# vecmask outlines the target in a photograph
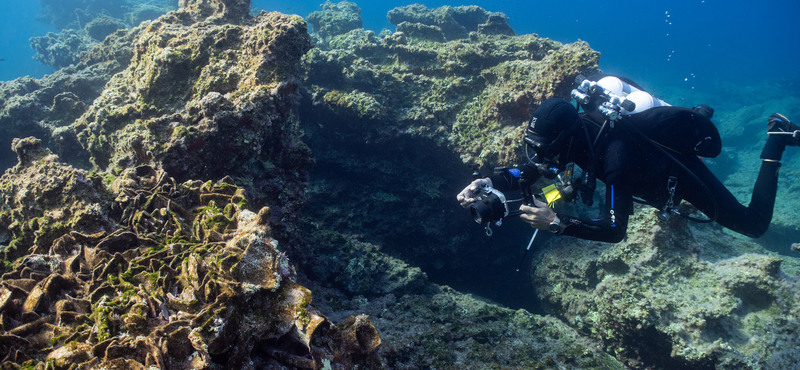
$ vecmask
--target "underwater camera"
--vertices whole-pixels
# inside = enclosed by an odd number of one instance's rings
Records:
[[[487,187],[482,189],[481,193],[475,196],[475,202],[470,205],[469,209],[476,223],[481,224],[501,220],[509,215],[508,201],[503,193],[491,187]]]

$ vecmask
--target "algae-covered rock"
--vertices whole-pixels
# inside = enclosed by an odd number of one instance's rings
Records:
[[[177,1],[172,0],[167,2],[150,0],[143,1],[135,0],[40,0],[42,7],[37,17],[38,21],[49,24],[57,29],[79,29],[99,18],[106,17],[112,18],[126,23],[128,27],[138,26],[142,21],[155,18],[164,13],[175,8]]]
[[[462,154],[464,163],[484,164],[505,163],[518,158],[521,129],[538,103],[550,96],[567,96],[572,81],[577,74],[596,70],[599,55],[582,42],[566,45],[533,35],[513,36],[479,32],[478,26],[502,18],[477,7],[442,8],[430,10],[418,4],[392,10],[389,18],[398,25],[398,32],[380,39],[369,31],[356,29],[336,34],[326,34],[319,47],[303,57],[309,77],[305,80],[313,107],[310,118],[343,136],[350,132],[360,138],[371,140],[407,135],[430,137]],[[348,11],[355,18],[360,11],[349,4],[334,11],[316,13],[314,18],[339,17]],[[464,31],[450,36],[441,19],[445,19]],[[322,119],[333,114],[337,119]]]
[[[522,136],[527,121],[540,102],[552,96],[568,96],[575,75],[596,70],[599,54],[583,42],[563,44],[535,35],[516,36],[481,33],[477,27],[489,21],[490,13],[478,7],[427,9],[418,5],[396,9],[399,32],[377,36],[372,32],[357,28],[321,41],[302,58],[307,74],[300,114],[306,141],[312,149],[316,163],[310,181],[309,193],[314,205],[305,211],[311,225],[343,233],[429,272],[477,268],[468,262],[482,260],[487,253],[483,232],[452,199],[471,178],[474,164],[490,168],[499,165],[513,165],[522,160]],[[433,22],[441,13],[464,30],[464,38],[447,38],[441,23]],[[352,260],[347,251],[330,258],[335,271],[348,271],[343,262]],[[359,11],[349,6],[336,9],[357,16]],[[371,289],[347,288],[346,282],[339,286],[363,294]],[[330,250],[319,242],[308,247],[326,251]],[[497,259],[511,258],[506,253],[498,253]],[[369,278],[363,286],[370,286],[375,279]],[[315,17],[323,17],[328,13],[320,12]],[[357,245],[348,241],[339,245]]]
[[[357,315],[336,325],[314,308],[310,291],[297,283],[297,272],[276,239],[291,240],[293,223],[304,200],[304,166],[310,163],[307,147],[301,142],[295,115],[300,57],[311,46],[302,18],[274,13],[248,17],[249,1],[197,1],[182,1],[182,9],[131,31],[117,31],[83,55],[81,64],[58,71],[59,79],[22,79],[8,86],[3,129],[11,137],[37,129],[42,139],[12,140],[18,163],[1,177],[0,238],[4,259],[0,303],[3,367],[156,368],[380,368],[381,360],[375,355],[382,341],[367,316]],[[83,94],[50,84],[87,73],[106,87]],[[93,169],[89,172],[70,166],[42,146],[43,142],[63,160]],[[51,110],[35,112],[36,105],[53,98]]]
[[[64,68],[40,79],[24,77],[12,81],[0,82],[0,154],[0,169],[4,170],[14,165],[14,154],[10,151],[12,139],[34,136],[42,140],[43,145],[57,154],[66,162],[81,168],[89,168],[88,154],[81,150],[74,133],[66,128],[83,114],[93,101],[102,93],[104,86],[112,76],[127,67],[133,54],[132,41],[144,27],[129,31],[118,31],[86,52],[82,61],[76,65]]]
[[[86,53],[109,35],[120,29],[131,29],[137,27],[144,21],[154,19],[174,8],[162,1],[143,1],[69,0],[63,1],[41,0],[42,8],[36,19],[63,31],[56,33],[50,32],[44,36],[31,38],[31,47],[38,52],[33,59],[57,69],[73,65],[78,65],[84,58]]]
[[[773,369],[790,367],[798,360],[789,352],[799,343],[795,333],[799,328],[793,313],[797,311],[797,286],[780,269],[782,258],[767,253],[752,242],[740,240],[710,227],[689,226],[682,219],[662,224],[652,211],[640,210],[630,226],[627,239],[617,245],[563,238],[556,241],[536,261],[533,275],[538,295],[550,305],[550,310],[583,332],[604,341],[607,350],[632,367],[746,369]]]
[[[85,28],[87,35],[98,41],[102,41],[109,35],[120,29],[124,29],[128,26],[108,16],[100,16],[87,24]]]
[[[35,224],[32,241],[27,229],[8,224],[15,245],[5,249],[0,308],[5,332],[21,338],[17,341],[0,341],[0,347],[16,356],[4,359],[4,366],[19,365],[27,359],[43,365],[46,360],[61,369],[76,364],[81,368],[121,366],[170,368],[259,367],[294,366],[304,368],[321,368],[324,361],[346,369],[357,365],[375,369],[381,362],[375,355],[381,339],[367,317],[362,315],[336,326],[314,308],[310,291],[297,283],[295,270],[270,235],[268,208],[256,214],[241,207],[248,203],[243,190],[226,180],[218,182],[189,181],[182,184],[147,166],[127,171],[114,181],[115,201],[106,187],[93,188],[91,182],[82,185],[58,179],[66,172],[79,181],[82,173],[60,163],[39,147],[35,139],[15,143],[21,163],[3,176],[0,191],[7,204],[0,212],[0,220]],[[59,228],[46,229],[61,212],[80,219]],[[94,218],[85,218],[83,208],[103,210]],[[41,192],[31,185],[20,186],[23,179],[41,183]],[[43,206],[49,203],[70,206],[70,210]],[[22,167],[33,167],[43,176],[36,176]],[[49,189],[64,188],[60,193]]]
[[[273,13],[263,13],[252,19],[239,18],[233,23],[216,23],[242,13],[234,9],[247,5],[232,2],[221,7],[227,12],[219,17],[196,18],[207,14],[208,9],[203,7],[173,12],[151,23],[135,42],[137,46],[130,67],[110,79],[103,94],[73,126],[81,145],[91,154],[96,169],[113,173],[135,165],[152,163],[180,180],[218,178],[227,175],[249,184],[257,202],[280,197],[287,200],[272,213],[277,223],[288,224],[302,201],[302,168],[309,163],[307,147],[300,141],[293,112],[297,102],[299,58],[310,46],[304,23],[301,18]]]
[[[0,179],[0,189],[3,201],[0,207],[0,228],[5,236],[0,244],[5,246],[2,251],[4,261],[6,265],[0,272],[4,272],[8,265],[18,258],[31,253],[42,254],[49,250],[55,239],[72,230],[83,233],[92,233],[111,230],[113,224],[108,218],[109,208],[102,203],[108,197],[101,178],[61,163],[56,155],[41,147],[41,140],[30,137],[25,139],[15,139],[13,148],[18,157],[18,165],[8,170]]]
[[[489,12],[475,5],[454,7],[446,6],[434,9],[429,9],[421,4],[414,4],[392,9],[387,15],[389,21],[393,24],[398,26],[398,31],[402,30],[400,24],[416,24],[439,29],[446,40],[452,40],[468,38],[471,31],[486,35],[503,35],[514,36],[514,32],[508,24],[508,18],[505,14],[497,12]]]
[[[344,316],[351,315],[355,312],[364,312],[370,315],[372,324],[380,331],[382,343],[379,351],[386,369],[420,369],[425,368],[454,369],[628,369],[625,365],[602,351],[599,343],[582,336],[557,318],[532,314],[524,310],[509,309],[447,287],[427,283],[424,288],[402,295],[388,294],[370,299],[359,296],[348,299],[328,289],[317,286],[313,288],[323,310]]]
[[[325,42],[329,41],[331,37],[345,34],[352,30],[363,28],[363,22],[360,16],[361,9],[353,2],[343,1],[337,3],[333,3],[329,0],[321,5],[322,10],[310,14],[306,19],[308,23],[317,37],[321,38],[320,42]]]
[[[305,241],[309,247],[296,251],[295,256],[307,264],[309,277],[317,281],[325,281],[330,286],[336,287],[349,295],[356,295],[372,297],[388,294],[402,295],[423,290],[427,279],[426,275],[417,267],[411,266],[403,261],[380,252],[380,247],[334,231],[325,229],[313,231],[314,226],[306,224],[303,228],[307,230]]]
[[[91,47],[92,43],[91,39],[84,39],[87,35],[70,30],[66,30],[57,34],[51,32],[44,36],[40,37],[35,37],[31,39],[31,47],[38,52],[34,57],[34,59],[45,65],[58,69],[79,63],[81,59],[81,55]]]

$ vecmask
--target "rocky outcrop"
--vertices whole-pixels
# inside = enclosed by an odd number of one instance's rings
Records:
[[[475,5],[454,7],[446,6],[434,9],[429,9],[421,4],[412,4],[391,10],[387,15],[389,21],[396,26],[399,32],[414,34],[415,30],[424,29],[441,35],[442,40],[455,40],[468,38],[471,31],[483,35],[502,35],[515,36],[514,30],[509,26],[508,18],[505,14],[497,12],[489,12]]]
[[[14,154],[11,150],[11,139],[34,136],[42,140],[44,146],[49,148],[60,155],[62,159],[75,166],[86,169],[90,166],[87,153],[80,148],[73,134],[69,134],[69,125],[79,118],[102,92],[105,85],[112,76],[127,67],[133,54],[132,42],[144,28],[143,26],[129,31],[118,31],[86,52],[81,62],[76,65],[64,68],[40,79],[25,77],[10,81],[0,83],[0,154],[0,169],[4,170],[14,165]]]
[[[110,197],[106,190],[101,177],[65,165],[59,161],[57,156],[42,148],[40,139],[30,137],[23,139],[15,139],[13,145],[19,164],[3,174],[1,187],[3,203],[0,207],[0,227],[3,231],[0,243],[6,247],[2,249],[4,263],[9,264],[29,254],[43,255],[48,253],[53,242],[62,235],[71,231],[89,234],[112,231],[113,223],[108,217],[110,210],[105,203]]]
[[[442,34],[437,41],[423,34],[399,31],[380,35],[361,29],[342,29],[340,34],[329,33],[303,58],[307,75],[300,112],[305,138],[317,160],[308,192],[315,206],[305,210],[310,226],[304,230],[336,230],[356,238],[344,237],[346,247],[328,248],[311,244],[308,260],[330,262],[338,276],[349,276],[352,256],[379,249],[438,276],[482,268],[487,252],[483,232],[471,219],[468,212],[457,207],[451,198],[470,180],[473,163],[489,168],[499,165],[511,165],[521,160],[521,138],[530,114],[544,98],[567,95],[574,75],[596,70],[599,54],[582,42],[567,45],[533,35],[512,36],[480,32],[479,25],[488,23],[491,14],[478,7],[444,8],[429,10],[418,5],[394,9],[389,16],[421,31],[442,29],[433,20],[446,18],[464,37],[450,40]],[[359,10],[341,5],[326,4],[323,10],[308,17],[316,19],[350,19],[358,16]],[[518,255],[490,252],[498,265],[517,264]],[[365,252],[353,253],[351,246],[367,246]],[[345,281],[339,287],[352,291]],[[371,277],[368,282],[384,278]]]
[[[627,239],[621,243],[609,244],[561,238],[554,240],[535,262],[533,276],[538,295],[549,305],[549,310],[586,334],[603,341],[608,351],[635,368],[762,369],[790,368],[798,360],[793,350],[800,342],[797,335],[800,324],[792,317],[798,308],[796,297],[800,292],[795,281],[781,271],[782,259],[789,264],[784,268],[796,276],[798,264],[796,259],[771,255],[752,242],[737,239],[712,226],[687,225],[685,220],[675,219],[668,223],[661,222],[649,209],[640,209],[631,223]]]
[[[58,158],[40,147],[38,140],[30,138],[14,142],[20,163],[0,177],[0,192],[5,200],[0,211],[0,226],[3,230],[4,249],[0,295],[3,366],[33,366],[46,363],[59,369],[108,367],[123,368],[211,368],[215,366],[238,368],[292,367],[311,369],[334,363],[347,369],[357,365],[375,369],[381,362],[375,355],[381,339],[367,317],[356,315],[337,327],[311,305],[311,291],[296,283],[296,273],[267,226],[271,209],[264,207],[256,214],[244,208],[248,203],[244,190],[232,184],[228,178],[218,182],[189,181],[181,183],[145,165],[129,170],[109,184],[104,184],[104,179],[59,163]]]
[[[311,13],[306,19],[313,32],[312,36],[316,38],[316,44],[325,45],[334,36],[344,34],[352,30],[361,29],[363,26],[363,22],[360,16],[361,9],[353,2],[343,1],[336,3],[328,1],[321,5],[322,11]]]
[[[34,59],[45,65],[58,69],[79,63],[83,53],[90,49],[93,43],[88,35],[70,30],[65,30],[57,34],[49,32],[46,36],[31,38],[31,48],[37,51]]]
[[[47,23],[62,31],[58,33],[49,32],[46,36],[31,37],[31,47],[37,51],[34,59],[57,70],[72,65],[77,65],[85,58],[85,54],[97,44],[116,31],[122,29],[130,29],[138,27],[142,22],[154,19],[174,8],[174,4],[171,6],[160,1],[103,1],[71,0],[63,1],[41,0],[42,8],[36,20]]]
[[[629,368],[602,350],[600,344],[583,336],[555,317],[537,315],[524,310],[514,310],[447,287],[428,284],[424,288],[403,295],[387,294],[378,298],[368,299],[359,295],[347,298],[333,290],[318,286],[311,287],[323,311],[334,313],[333,320],[359,313],[370,314],[372,324],[381,332],[382,344],[378,352],[386,368],[407,370],[428,368],[477,370],[497,368],[514,369],[604,369],[623,370]]]
[[[310,46],[304,22],[298,17],[264,13],[254,18],[241,17],[249,5],[238,2],[225,3],[221,6],[199,2],[194,5],[169,14],[149,24],[134,41],[134,52],[129,66],[109,80],[103,92],[62,137],[80,142],[95,170],[115,174],[140,164],[149,164],[182,181],[190,179],[217,179],[228,175],[247,185],[256,203],[262,203],[268,199],[285,199],[273,211],[275,227],[291,228],[291,222],[303,201],[304,166],[310,163],[306,146],[301,142],[293,111],[297,104],[299,58]],[[212,16],[206,13],[218,8],[221,13]]]
[[[567,96],[574,75],[596,71],[599,54],[582,42],[563,44],[533,35],[515,36],[506,16],[471,6],[428,9],[418,4],[395,9],[388,15],[398,32],[365,32],[356,3],[328,3],[309,17],[310,37],[301,18],[268,12],[249,17],[249,2],[240,0],[182,0],[181,9],[130,30],[111,31],[119,17],[79,27],[104,41],[81,53],[80,62],[40,80],[20,79],[0,85],[0,143],[14,149],[0,158],[9,169],[0,180],[0,246],[4,261],[0,286],[0,347],[4,367],[208,368],[395,369],[576,368],[780,368],[796,362],[796,285],[782,273],[799,271],[797,260],[772,256],[756,245],[729,237],[717,229],[689,226],[680,222],[661,224],[640,210],[627,241],[613,245],[539,236],[532,280],[514,271],[531,230],[507,225],[487,243],[483,230],[451,199],[470,178],[472,164],[487,167],[518,162],[525,122],[538,103],[549,96]],[[531,309],[512,310],[431,281],[450,283]],[[537,298],[551,315],[541,315]]]
[[[310,291],[296,282],[297,275],[286,253],[293,244],[278,248],[279,241],[295,241],[294,223],[305,200],[305,166],[311,163],[308,149],[300,140],[296,114],[301,56],[311,47],[304,23],[299,17],[272,13],[249,17],[249,1],[182,1],[183,8],[129,32],[117,31],[85,54],[80,64],[62,70],[44,86],[39,80],[21,79],[6,86],[9,99],[5,101],[3,129],[12,137],[33,131],[45,139],[15,139],[12,144],[19,162],[0,178],[0,222],[3,259],[0,302],[3,366],[157,368],[379,368],[382,362],[375,354],[382,340],[367,316],[357,314],[337,326],[313,307]],[[96,77],[98,86],[69,95],[70,87],[48,85],[83,73]],[[53,99],[52,108],[37,113],[36,107]]]
[[[509,37],[514,32],[489,32],[480,30],[494,27],[504,15],[487,12],[476,6],[429,10],[420,4],[391,10],[388,18],[398,26],[398,32],[377,38],[372,32],[353,28],[358,22],[350,21],[351,27],[336,29],[325,28],[321,43],[304,58],[308,75],[306,87],[313,106],[309,120],[321,123],[341,137],[353,133],[354,141],[386,140],[403,135],[432,139],[440,145],[447,145],[462,156],[463,162],[490,165],[517,160],[523,123],[542,100],[550,96],[566,96],[576,74],[596,71],[599,55],[582,42],[566,45],[533,35]],[[317,20],[358,17],[360,11],[349,2],[347,6],[327,4],[321,12],[312,13],[309,18]]]

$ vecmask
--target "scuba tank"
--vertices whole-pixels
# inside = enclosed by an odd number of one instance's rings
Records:
[[[671,105],[655,97],[643,90],[624,81],[618,77],[610,76],[606,76],[597,81],[597,85],[601,86],[605,91],[614,95],[628,100],[634,103],[634,109],[630,111],[621,106],[621,115],[629,115],[642,112],[654,107],[667,106]]]

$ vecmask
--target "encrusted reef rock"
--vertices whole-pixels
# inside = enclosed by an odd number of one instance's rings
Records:
[[[110,198],[106,191],[101,177],[95,176],[61,163],[56,155],[41,147],[41,140],[32,137],[22,139],[14,139],[13,146],[19,161],[18,165],[8,170],[0,179],[0,191],[2,195],[2,205],[0,205],[0,245],[4,246],[2,253],[4,263],[8,264],[28,254],[47,254],[54,240],[71,231],[90,234],[103,231],[110,232],[114,224],[107,218],[110,210],[104,202]]]
[[[521,160],[523,132],[530,115],[542,100],[552,96],[567,96],[575,75],[595,71],[600,56],[584,42],[563,44],[535,35],[511,36],[512,32],[482,32],[479,27],[501,16],[476,7],[446,7],[432,10],[419,6],[400,7],[389,13],[394,22],[405,22],[406,27],[442,35],[432,38],[416,32],[385,32],[380,35],[355,27],[360,11],[351,3],[328,4],[308,17],[321,25],[327,20],[350,19],[345,28],[325,28],[325,37],[316,38],[318,45],[302,58],[307,74],[300,114],[306,141],[312,149],[317,163],[308,190],[315,206],[305,209],[310,223],[306,230],[336,230],[345,234],[360,236],[359,241],[428,271],[464,271],[476,267],[467,262],[485,259],[485,235],[464,210],[456,206],[452,198],[470,179],[473,163],[489,168],[502,164],[511,165]],[[334,270],[349,272],[353,254],[351,248],[322,248]],[[512,258],[510,254],[494,253],[493,259]],[[346,236],[348,246],[363,245]],[[342,289],[351,290],[344,282]],[[439,29],[461,30],[443,32]]]
[[[191,0],[179,0],[179,8],[190,13],[194,17],[201,19],[218,19],[224,21],[237,21],[247,16],[249,10],[250,0],[205,0],[201,1]]]
[[[10,81],[0,83],[0,170],[4,170],[14,165],[15,155],[10,151],[12,139],[34,136],[42,140],[43,145],[56,153],[66,162],[82,168],[89,168],[88,154],[80,149],[74,134],[69,134],[68,126],[83,114],[91,104],[102,92],[105,85],[112,76],[127,67],[133,54],[132,42],[144,27],[127,31],[118,31],[88,51],[82,61],[76,65],[64,68],[40,79],[25,77]]]
[[[336,326],[312,305],[311,292],[296,282],[297,275],[285,252],[292,244],[278,249],[278,241],[295,239],[293,227],[305,198],[305,166],[311,163],[308,148],[302,143],[294,111],[299,97],[300,58],[311,46],[305,24],[300,17],[272,13],[249,17],[249,1],[196,1],[182,1],[183,8],[130,31],[116,31],[84,55],[80,64],[60,70],[57,78],[18,80],[4,86],[3,129],[10,138],[30,133],[43,137],[9,140],[19,162],[0,179],[0,248],[3,254],[0,289],[0,351],[4,368],[216,368],[380,368],[381,361],[376,354],[382,340],[367,315],[354,315]],[[36,112],[38,106],[53,107]]]
[[[480,27],[505,18],[503,14],[490,13],[476,6],[429,10],[420,4],[392,10],[389,16],[393,23],[406,23],[395,33],[377,37],[372,32],[353,28],[359,22],[349,21],[350,26],[336,29],[321,27],[324,32],[323,43],[303,57],[308,73],[307,88],[314,107],[312,121],[325,123],[326,130],[335,130],[342,138],[350,132],[361,141],[385,140],[404,135],[430,138],[440,145],[448,145],[462,156],[463,162],[483,164],[507,163],[517,158],[523,125],[539,102],[551,96],[566,96],[576,74],[595,71],[600,56],[583,42],[566,45],[534,35],[512,36],[514,31],[504,32],[482,32]],[[359,10],[350,3],[335,5],[327,2],[323,10],[308,17],[323,25],[325,20],[358,18]],[[460,31],[440,31],[445,23]],[[332,113],[337,119],[327,119]]]
[[[607,350],[634,368],[751,369],[778,369],[794,367],[799,359],[795,349],[800,343],[800,324],[797,319],[799,289],[796,282],[781,271],[782,260],[793,276],[797,274],[798,259],[772,255],[753,243],[730,236],[711,226],[687,225],[685,220],[674,219],[667,223],[659,221],[652,210],[641,209],[634,218],[626,240],[616,245],[564,238],[555,239],[534,264],[533,278],[538,294],[549,306],[551,311],[585,333],[603,341]]]
[[[419,34],[423,39],[435,35],[440,35],[441,39],[437,36],[433,37],[434,41],[454,40],[468,38],[470,32],[486,35],[516,35],[509,25],[508,18],[505,14],[497,12],[489,12],[475,5],[454,7],[446,6],[434,9],[429,9],[421,4],[413,4],[391,10],[387,15],[389,22],[397,26],[397,31],[410,35]]]
[[[317,43],[324,45],[334,36],[344,34],[352,30],[363,28],[363,22],[360,16],[361,9],[355,3],[346,1],[342,1],[338,3],[333,3],[329,0],[320,6],[324,9],[318,12],[314,12],[307,17],[307,22],[311,27]]]
[[[367,316],[357,315],[336,326],[311,306],[311,291],[296,283],[296,272],[269,232],[270,208],[262,208],[257,214],[244,208],[248,203],[245,191],[226,178],[217,182],[189,181],[180,183],[147,165],[127,170],[113,181],[115,200],[100,180],[58,162],[55,156],[42,149],[36,139],[14,141],[20,163],[0,178],[0,191],[5,203],[0,209],[1,243],[6,244],[0,284],[0,351],[4,367],[59,368],[140,368],[144,367],[205,369],[220,366],[235,368],[291,368],[314,369],[333,364],[338,368],[377,368],[381,364],[375,353],[382,341]]]
[[[185,2],[185,8],[168,14],[148,24],[134,42],[134,52],[130,65],[108,82],[102,94],[70,128],[89,155],[95,169],[116,174],[140,164],[151,164],[181,181],[192,179],[217,179],[227,175],[248,186],[256,202],[282,199],[272,213],[276,223],[291,229],[291,223],[303,201],[304,167],[310,163],[309,150],[301,140],[294,111],[298,98],[299,59],[311,46],[302,18],[274,13],[263,13],[253,18],[246,16],[250,4],[239,1],[213,2]]]
[[[380,331],[383,342],[378,352],[386,369],[467,369],[472,370],[495,369],[589,369],[622,370],[629,368],[602,350],[600,344],[580,335],[572,328],[554,317],[536,315],[524,310],[512,310],[445,287],[428,283],[425,287],[412,293],[400,295],[388,294],[370,300],[360,296],[349,299],[322,287],[313,288],[321,310],[345,317],[358,313],[368,313],[374,326]],[[337,316],[330,316],[334,320],[339,320]]]
[[[58,69],[79,63],[83,54],[90,49],[93,43],[91,39],[87,39],[88,35],[84,33],[79,33],[72,30],[65,30],[57,34],[50,32],[46,35],[41,37],[36,37],[31,39],[31,47],[38,52],[33,58],[41,63],[52,67]]]

